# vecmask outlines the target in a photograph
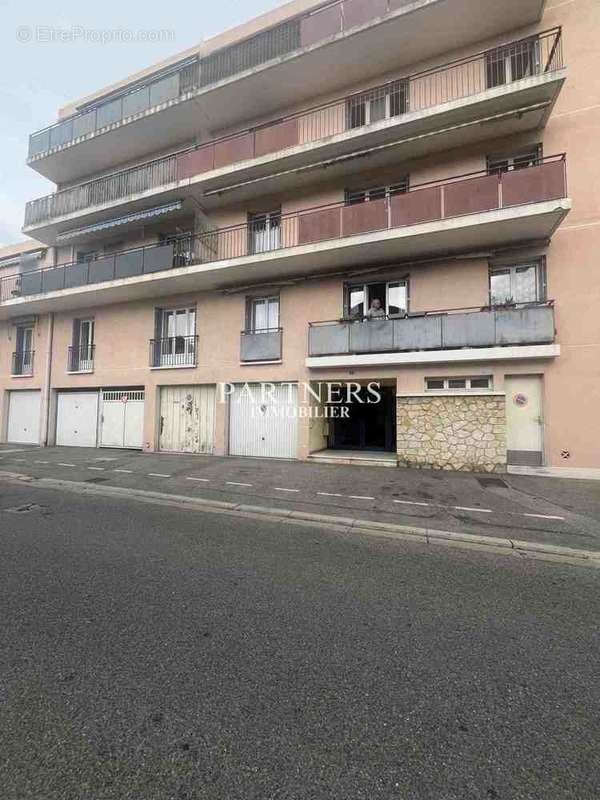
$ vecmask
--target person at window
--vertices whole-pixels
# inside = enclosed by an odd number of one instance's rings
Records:
[[[371,302],[370,307],[368,311],[366,316],[368,320],[375,319],[381,319],[386,317],[385,311],[382,307],[381,299],[375,297]]]

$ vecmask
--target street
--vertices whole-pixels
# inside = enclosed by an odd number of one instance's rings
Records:
[[[600,779],[598,661],[598,570],[452,548],[438,548],[287,522],[189,510],[51,488],[42,484],[0,480],[0,585],[2,632],[0,655],[0,782],[5,800],[240,800],[250,798],[401,798],[405,800],[544,800],[597,798]],[[555,495],[543,507],[541,488],[518,508],[500,487],[487,499],[494,508],[562,517],[561,521],[528,517],[517,524],[548,538],[578,530],[573,514],[584,519],[585,547],[598,514],[597,494],[573,482],[571,490],[556,483]],[[83,454],[34,450],[10,454],[4,449],[0,470],[28,473],[50,467],[32,462],[61,460],[72,481],[106,478],[106,471],[132,467],[98,460],[88,471]],[[143,461],[145,474],[165,475],[188,466],[185,458],[121,457]],[[219,470],[239,471],[239,464],[197,459],[197,475],[215,481]],[[398,471],[367,469],[374,486],[400,480]],[[437,480],[424,474],[419,485],[407,474],[399,491],[408,494]],[[227,474],[232,483],[260,483],[257,477]],[[271,465],[284,489],[288,465]],[[169,477],[155,477],[158,491],[170,491]],[[323,474],[334,475],[335,468],[312,476],[324,492]],[[114,481],[134,480],[129,472],[114,473]],[[461,522],[444,510],[441,522]],[[484,499],[470,492],[471,506]]]

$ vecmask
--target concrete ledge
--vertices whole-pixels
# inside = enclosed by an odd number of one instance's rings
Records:
[[[529,475],[539,477],[544,477],[563,478],[585,480],[600,480],[600,468],[585,468],[563,467],[535,467],[513,466],[509,465],[506,471],[510,474],[521,475]]]

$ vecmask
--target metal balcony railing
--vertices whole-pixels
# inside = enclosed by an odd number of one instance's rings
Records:
[[[149,162],[74,186],[27,203],[25,211],[25,227],[36,225],[71,213],[117,201],[154,188],[165,187],[198,174],[321,140],[347,131],[368,128],[384,121],[467,97],[532,76],[552,72],[563,67],[561,28],[552,30],[412,75],[402,77],[372,88],[254,128],[174,153]]]
[[[150,366],[154,368],[167,367],[196,366],[198,336],[176,336],[150,340]]]
[[[283,332],[281,328],[270,328],[272,329],[250,330],[241,331],[240,360],[244,362],[272,361],[280,360],[282,356],[282,338]]]
[[[516,345],[549,344],[555,341],[555,331],[553,302],[529,303],[511,306],[440,310],[381,319],[346,320],[309,323],[308,340],[309,357],[394,352],[441,350]]]
[[[12,357],[12,367],[11,374],[14,376],[29,376],[33,375],[33,367],[35,350],[24,350],[22,351],[13,352]]]
[[[67,368],[68,372],[90,372],[94,370],[95,345],[91,345],[75,346],[68,347],[68,357]]]
[[[540,159],[535,165],[492,174],[481,171],[444,180],[414,185],[407,191],[381,199],[349,204],[344,202],[282,214],[271,214],[244,224],[210,230],[193,236],[175,237],[169,241],[109,255],[84,263],[73,263],[5,277],[0,283],[0,303],[21,296],[29,296],[188,266],[252,256],[257,258],[295,247],[410,226],[567,197],[566,156],[561,154]]]

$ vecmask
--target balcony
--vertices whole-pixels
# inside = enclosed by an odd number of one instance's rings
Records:
[[[73,181],[83,176],[110,169],[117,153],[122,164],[198,137],[208,138],[211,130],[225,130],[318,96],[330,95],[352,84],[358,85],[392,70],[406,67],[537,22],[541,16],[544,0],[452,0],[335,0],[282,21],[247,38],[173,66],[78,106],[76,112],[30,137],[29,165],[58,184]]]
[[[252,330],[242,331],[241,336],[240,361],[244,363],[278,361],[282,359],[282,329],[266,329],[264,330]]]
[[[33,376],[33,370],[35,350],[24,350],[22,351],[13,352],[12,357],[12,362],[11,375],[14,377],[28,377]]]
[[[475,173],[451,179],[412,186],[409,191],[381,200],[349,205],[341,203],[256,219],[246,224],[211,230],[197,235],[114,254],[84,263],[68,264],[7,277],[0,282],[0,319],[20,313],[24,305],[30,313],[97,305],[189,291],[221,289],[249,282],[299,276],[321,276],[338,269],[377,263],[397,263],[417,257],[446,255],[549,239],[571,207],[566,195],[566,160],[563,154],[542,159],[537,165],[500,174]]]
[[[150,367],[154,369],[167,368],[196,367],[196,362],[197,352],[198,336],[181,336],[153,339],[150,340],[150,354],[149,361]]]
[[[554,311],[552,302],[509,307],[457,309],[412,314],[402,317],[373,320],[347,320],[309,324],[309,356],[306,363],[311,368],[368,364],[437,363],[456,361],[472,361],[519,357],[518,349],[527,346],[534,349],[524,351],[527,357],[546,357],[558,354],[555,349],[540,351],[536,346],[553,345],[555,340]]]
[[[70,346],[68,350],[67,372],[71,373],[88,373],[93,372],[94,368],[95,350],[95,345],[85,345],[81,346]]]
[[[472,143],[487,137],[510,135],[542,126],[564,80],[561,29],[553,30],[396,80],[228,137],[218,139],[74,186],[27,203],[23,231],[49,244],[75,220],[107,218],[118,207],[127,206],[127,212],[138,210],[157,200],[157,195],[186,198],[201,194],[204,207],[210,207],[211,196],[233,182],[261,181],[261,191],[280,192],[292,186],[296,176],[289,171],[310,161],[340,158],[362,148],[380,149],[370,155],[381,167],[394,160],[412,158],[427,152]],[[340,165],[346,173],[354,168],[346,158]],[[335,162],[328,167],[335,172]]]

